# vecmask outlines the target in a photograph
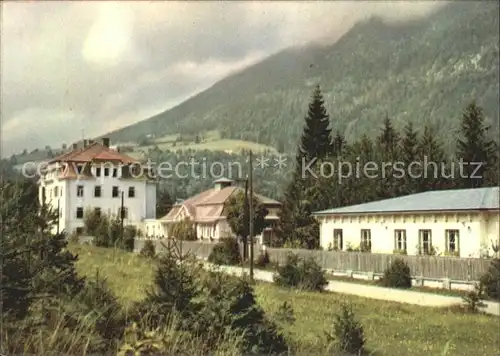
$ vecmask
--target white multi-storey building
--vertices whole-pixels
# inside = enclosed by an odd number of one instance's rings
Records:
[[[154,219],[156,214],[156,182],[151,171],[132,158],[110,148],[108,138],[103,138],[101,142],[90,140],[83,140],[83,145],[73,144],[72,150],[51,160],[40,174],[39,187],[39,197],[55,211],[59,210],[58,226],[54,226],[54,230],[80,233],[84,233],[84,213],[90,209],[94,209],[102,213],[119,216],[123,204],[124,225],[135,225],[141,229],[144,219]]]

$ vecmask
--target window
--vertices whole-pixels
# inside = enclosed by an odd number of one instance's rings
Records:
[[[432,246],[431,230],[419,230],[419,253],[422,254],[428,255],[432,254],[433,249]]]
[[[128,197],[131,198],[135,197],[135,188],[133,187],[129,187],[128,192]]]
[[[101,175],[101,169],[100,167],[96,167],[96,177],[100,177]]]
[[[459,252],[459,230],[446,230],[446,252],[450,254],[455,254]]]
[[[109,168],[107,167],[105,168],[104,169],[104,176],[107,177],[108,177],[110,172],[109,173]]]
[[[96,215],[100,217],[101,215],[101,208],[97,207],[94,209],[94,210],[96,214]]]
[[[407,251],[407,245],[406,230],[395,230],[395,249],[396,251],[405,252]]]
[[[78,235],[82,235],[84,230],[83,227],[77,227],[76,230],[76,234]]]
[[[59,189],[60,188],[56,187],[54,189],[54,196],[57,197],[59,196]]]
[[[333,249],[336,250],[343,250],[343,230],[341,229],[334,229],[333,235]]]
[[[117,186],[113,186],[112,189],[112,197],[115,198],[119,196],[119,187]]]
[[[76,218],[78,219],[82,219],[84,214],[84,212],[83,207],[77,207],[76,214]]]
[[[84,166],[81,164],[80,163],[77,167],[77,173],[80,174],[82,173],[83,169]]]
[[[112,176],[115,177],[117,177],[117,172],[118,172],[117,168],[113,168]]]
[[[361,235],[360,250],[363,252],[371,251],[371,231],[368,229],[362,229],[361,231]]]
[[[84,187],[82,185],[78,185],[77,188],[77,197],[83,197],[84,193]]]
[[[128,217],[128,210],[125,206],[123,209],[123,212],[121,208],[120,207],[118,211],[118,215],[120,218],[127,219]]]
[[[94,193],[94,197],[101,197],[101,186],[95,186]]]

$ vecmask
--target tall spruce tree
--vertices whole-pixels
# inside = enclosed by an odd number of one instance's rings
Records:
[[[378,154],[379,158],[379,176],[378,180],[379,184],[377,189],[379,198],[388,198],[396,196],[397,192],[397,184],[396,179],[394,176],[394,171],[393,166],[398,159],[399,153],[399,134],[394,128],[388,115],[386,114],[384,121],[383,127],[377,141],[379,150]]]
[[[329,116],[325,108],[323,96],[319,84],[314,90],[309,104],[307,116],[305,118],[305,124],[301,139],[297,157],[299,166],[302,164],[302,158],[305,158],[306,163],[315,158],[320,159],[324,159],[331,150],[331,133]]]
[[[315,178],[302,176],[304,165],[306,165],[312,160],[323,160],[332,152],[332,143],[329,116],[325,108],[323,96],[319,84],[314,90],[305,119],[305,126],[301,137],[301,141],[297,151],[295,172],[291,181],[285,192],[285,200],[280,215],[280,223],[278,229],[278,237],[281,242],[298,240],[302,245],[312,248],[317,246],[316,240],[319,240],[319,230],[317,226],[317,222],[311,214],[314,205],[308,204],[313,200],[318,182],[314,182]]]
[[[457,154],[458,158],[464,161],[463,169],[464,177],[460,177],[460,186],[463,188],[475,188],[485,186],[487,182],[486,178],[488,170],[494,169],[496,156],[495,147],[495,143],[488,135],[489,128],[485,123],[485,117],[482,109],[473,100],[465,109],[462,115],[462,119],[460,129],[460,137],[457,144]]]
[[[441,142],[437,139],[431,126],[425,125],[424,129],[418,145],[418,152],[419,160],[421,163],[421,171],[419,177],[417,177],[418,183],[418,191],[421,192],[432,190],[437,190],[449,187],[452,181],[444,175],[450,170],[447,164],[446,156]]]
[[[420,168],[418,164],[418,135],[413,126],[413,124],[410,120],[405,126],[403,132],[403,136],[400,142],[401,161],[404,166],[404,176],[398,179],[398,195],[414,194],[414,193],[418,192],[418,180],[414,177],[420,173]]]

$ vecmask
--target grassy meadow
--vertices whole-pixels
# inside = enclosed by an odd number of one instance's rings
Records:
[[[205,150],[212,151],[225,151],[235,153],[245,150],[250,149],[256,152],[270,151],[271,152],[276,153],[276,149],[270,146],[249,141],[233,139],[227,139],[221,138],[219,132],[216,130],[212,130],[201,133],[201,140],[198,144],[194,142],[192,137],[181,139],[179,134],[173,134],[167,135],[153,139],[151,144],[136,147],[133,152],[127,153],[130,155],[137,158],[141,158],[148,150],[157,147],[162,151],[167,150],[173,151],[182,150],[196,150],[201,151]]]
[[[325,332],[330,331],[334,317],[339,309],[340,302],[346,299],[350,301],[358,318],[364,327],[368,350],[377,355],[442,355],[447,344],[448,348],[446,355],[494,355],[498,347],[498,317],[482,315],[463,314],[446,309],[428,308],[404,304],[393,303],[331,293],[321,293],[303,292],[279,288],[269,283],[256,283],[255,290],[257,300],[271,318],[277,313],[280,306],[285,300],[292,306],[296,320],[293,324],[283,325],[287,338],[300,347],[304,354],[312,353],[319,354],[325,349]],[[151,283],[154,271],[153,263],[135,254],[117,250],[78,245],[70,247],[73,252],[79,255],[77,270],[84,275],[93,275],[99,269],[99,275],[107,278],[110,287],[116,294],[125,307],[142,298],[146,287]]]

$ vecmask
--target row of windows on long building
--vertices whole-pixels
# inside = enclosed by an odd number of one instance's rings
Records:
[[[94,185],[94,197],[102,197],[103,195],[103,191],[101,186],[100,185],[96,185],[95,187]],[[120,190],[118,186],[113,186],[111,190],[111,197],[116,198],[120,197]],[[79,185],[78,187],[77,185],[77,197],[83,197],[84,195],[84,187],[83,185]],[[129,187],[128,190],[128,197],[130,198],[134,198],[135,196],[135,187]]]
[[[51,190],[49,190],[49,198],[56,198],[62,196],[63,192],[62,188],[56,186]],[[98,197],[103,197],[103,190],[101,185],[95,185],[94,190],[93,197],[100,198]],[[120,197],[120,190],[118,186],[113,186],[111,190],[111,197],[116,198]],[[76,188],[76,193],[77,197],[84,197],[84,186],[79,184]],[[128,187],[128,198],[134,198],[136,194],[135,193],[135,187]],[[43,194],[45,195],[45,191]]]
[[[432,243],[432,231],[428,229],[419,229],[418,254],[433,254],[435,249]],[[459,230],[445,230],[445,253],[456,254],[459,252]],[[408,253],[406,230],[402,229],[396,229],[394,232],[394,252]],[[360,244],[360,249],[366,251],[371,251],[371,229],[361,229]],[[334,250],[344,250],[345,247],[343,243],[343,229],[334,229],[333,243],[331,247]]]

